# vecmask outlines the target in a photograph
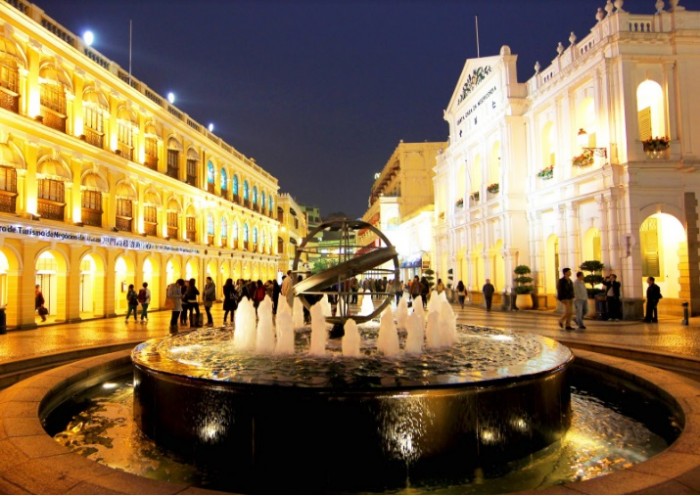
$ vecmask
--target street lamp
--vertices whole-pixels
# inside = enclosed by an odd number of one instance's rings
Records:
[[[94,33],[90,30],[86,30],[83,34],[82,38],[84,42],[87,46],[91,46],[94,42]]]
[[[170,104],[174,104],[175,100],[175,94],[172,92],[168,92],[167,97],[167,99]]]
[[[214,128],[214,124],[213,123],[209,123],[208,128],[209,132],[213,132]]]
[[[601,147],[589,147],[589,136],[585,129],[580,128],[577,134],[577,142],[581,149],[586,150],[591,152],[595,155],[601,157],[607,158],[607,148]]]

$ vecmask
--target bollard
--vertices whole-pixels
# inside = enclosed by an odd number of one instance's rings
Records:
[[[5,307],[0,307],[0,334],[6,334],[7,332],[6,317]]]
[[[683,319],[682,324],[687,326],[688,324],[689,326],[689,304],[688,302],[684,302],[682,303],[683,309]]]

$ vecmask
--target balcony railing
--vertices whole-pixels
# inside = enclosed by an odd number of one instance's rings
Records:
[[[192,242],[195,242],[197,237],[196,234],[197,234],[196,230],[191,230],[193,231],[188,230],[186,233],[187,239]]]
[[[207,184],[207,191],[210,193],[214,194],[215,192],[215,184],[210,182],[208,183]]]
[[[168,166],[167,171],[167,176],[172,177],[170,178],[178,179],[178,171],[177,167],[174,167]]]
[[[157,223],[148,222],[144,222],[144,233],[150,236],[157,236],[158,234],[158,227]]]
[[[89,128],[85,128],[85,141],[90,144],[99,148],[103,148],[104,138],[104,134]]]
[[[157,156],[153,155],[150,155],[146,154],[145,157],[144,165],[148,167],[153,170],[157,170],[158,168],[158,160]]]
[[[170,225],[167,229],[167,234],[168,238],[175,240],[179,239],[178,238],[178,228],[176,227],[170,227]]]
[[[98,211],[96,210],[83,208],[81,212],[82,223],[89,226],[100,227],[102,226],[102,211]]]
[[[11,213],[16,213],[16,203],[17,193],[12,192],[0,191],[0,212]]]
[[[125,232],[132,232],[132,217],[124,217],[116,216],[115,226],[117,230]]]
[[[43,218],[53,220],[64,221],[64,214],[65,204],[43,199],[38,199],[38,214]]]

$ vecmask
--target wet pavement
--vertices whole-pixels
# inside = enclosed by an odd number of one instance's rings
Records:
[[[615,322],[586,320],[586,331],[564,331],[558,328],[556,312],[535,310],[521,311],[505,311],[495,310],[488,312],[479,307],[466,305],[464,309],[454,306],[459,323],[531,332],[561,340],[573,346],[578,344],[621,348],[690,359],[700,361],[700,317],[691,318],[688,326],[682,324],[682,318],[675,316],[661,316],[658,324],[625,321]],[[10,330],[0,337],[0,363],[15,361],[67,352],[111,345],[135,345],[148,339],[168,336],[170,311],[150,312],[148,322],[143,324],[132,321],[125,323],[124,316],[89,320],[73,323],[38,322],[39,328],[30,330]],[[223,325],[223,311],[218,303],[212,310],[215,325]]]

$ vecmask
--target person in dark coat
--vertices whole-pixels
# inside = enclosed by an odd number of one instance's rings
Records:
[[[225,326],[227,323],[227,319],[230,312],[230,321],[232,325],[234,321],[235,310],[237,309],[238,296],[232,278],[228,278],[223,287],[223,305],[224,315],[223,322]]]
[[[563,306],[564,312],[562,316],[559,320],[559,327],[564,328],[568,331],[574,330],[571,324],[573,313],[574,287],[571,278],[571,268],[563,268],[563,277],[558,280],[557,287],[557,298]]]
[[[491,284],[490,279],[486,279],[486,281],[482,288],[482,293],[484,298],[486,310],[489,311],[491,310],[493,296],[495,292],[495,287]]]
[[[647,280],[648,287],[646,293],[646,310],[644,322],[651,323],[658,323],[658,317],[657,306],[659,301],[662,297],[660,287],[655,284],[655,278],[650,276]]]
[[[619,321],[622,317],[620,295],[621,297],[621,285],[617,280],[617,276],[614,274],[609,275],[611,276],[606,277],[603,283],[606,289],[606,296],[607,316],[609,321]]]

